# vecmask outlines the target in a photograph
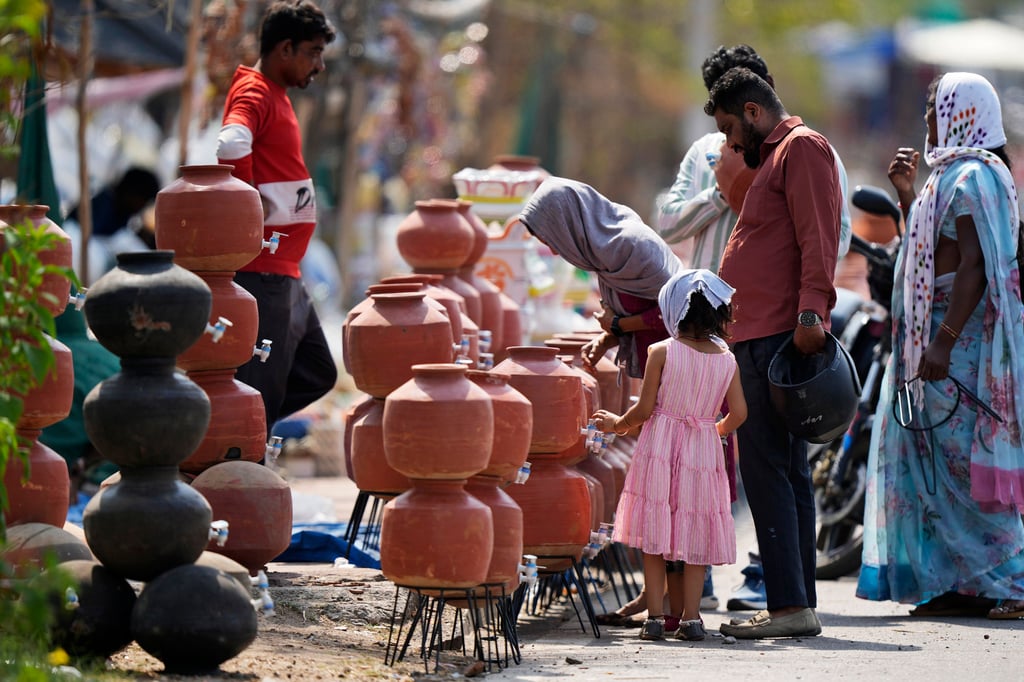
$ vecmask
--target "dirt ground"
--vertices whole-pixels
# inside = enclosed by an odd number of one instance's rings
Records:
[[[445,651],[438,667],[433,659],[427,663],[411,648],[402,659],[391,665],[386,662],[389,638],[397,588],[376,569],[340,568],[316,564],[271,564],[267,573],[275,606],[274,615],[260,616],[257,638],[246,650],[221,665],[219,671],[208,674],[183,676],[163,673],[163,664],[134,643],[110,658],[110,667],[140,680],[211,682],[247,680],[274,682],[317,680],[444,680],[484,673],[481,665],[457,652]],[[403,590],[399,600],[399,609],[406,603]]]

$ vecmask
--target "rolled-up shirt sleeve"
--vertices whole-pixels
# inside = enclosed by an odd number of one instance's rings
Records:
[[[799,310],[810,310],[824,317],[831,306],[835,295],[832,283],[837,262],[841,226],[840,183],[834,155],[830,146],[821,139],[803,136],[793,139],[786,159],[786,199],[793,224],[796,240],[801,252]]]

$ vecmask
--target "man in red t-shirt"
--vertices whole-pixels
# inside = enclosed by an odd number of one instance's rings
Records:
[[[280,236],[275,250],[265,249],[236,274],[235,281],[257,299],[259,315],[258,339],[268,338],[274,343],[265,363],[256,358],[237,369],[237,379],[261,391],[265,407],[268,431],[278,419],[302,409],[330,391],[336,382],[337,370],[313,304],[301,280],[299,264],[312,237],[317,217],[313,184],[303,159],[300,129],[286,89],[293,87],[306,88],[324,68],[323,50],[336,34],[321,10],[307,0],[272,3],[264,16],[260,32],[260,57],[254,67],[238,66],[228,93],[217,148],[218,161],[235,166],[232,174],[258,188],[264,207],[264,240],[271,242],[276,233]]]

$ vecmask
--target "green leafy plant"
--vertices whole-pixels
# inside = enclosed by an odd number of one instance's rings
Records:
[[[51,275],[66,277],[77,284],[77,279],[71,268],[45,263],[39,255],[54,247],[61,236],[48,231],[45,225],[35,225],[27,221],[6,227],[0,233],[0,282],[2,289],[0,300],[0,418],[0,474],[4,473],[12,457],[21,456],[26,463],[25,476],[29,475],[27,464],[28,444],[17,434],[16,426],[23,409],[22,397],[43,381],[54,366],[54,357],[46,335],[55,336],[54,316],[45,304],[57,302],[51,293],[41,291],[44,278]],[[0,484],[0,510],[6,510],[8,503],[7,488]],[[0,515],[0,542],[5,535],[5,524]]]
[[[25,476],[30,475],[27,459],[29,443],[18,435],[16,426],[23,410],[22,396],[41,383],[54,368],[55,360],[47,336],[55,336],[54,316],[44,304],[57,301],[53,294],[41,291],[44,278],[51,275],[66,277],[77,285],[78,280],[70,268],[46,263],[39,255],[53,248],[62,236],[27,220],[0,228],[0,511],[7,509],[7,491],[1,480],[11,457],[21,457],[25,463]],[[55,679],[53,669],[68,657],[61,651],[51,651],[50,634],[57,608],[64,608],[66,590],[72,585],[69,577],[59,569],[51,557],[40,567],[16,571],[12,565],[0,560],[0,679],[26,681]],[[6,548],[6,525],[0,512],[0,548]]]

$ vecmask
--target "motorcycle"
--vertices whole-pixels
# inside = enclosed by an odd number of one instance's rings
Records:
[[[869,213],[891,217],[895,223],[897,240],[886,246],[872,244],[853,234],[850,249],[865,256],[868,264],[868,284],[872,300],[861,301],[854,312],[846,318],[839,339],[854,360],[862,384],[862,394],[856,415],[846,433],[836,441],[809,452],[816,507],[817,537],[816,579],[836,579],[858,571],[861,562],[867,466],[872,427],[885,368],[891,353],[891,305],[896,249],[899,242],[901,211],[885,190],[871,186],[857,186],[851,197],[853,205]]]

